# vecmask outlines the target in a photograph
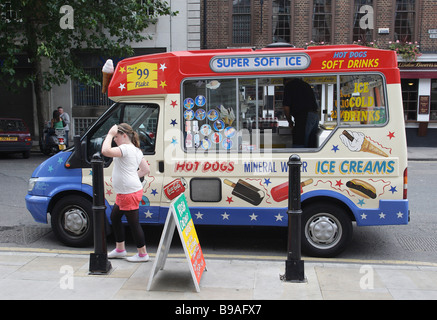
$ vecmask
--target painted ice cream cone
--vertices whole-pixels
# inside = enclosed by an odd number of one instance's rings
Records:
[[[360,151],[365,152],[367,152],[371,153],[385,157],[388,157],[388,155],[384,152],[375,146],[366,139],[364,139],[362,146]]]
[[[362,152],[366,152],[385,157],[389,157],[386,153],[368,141],[363,133],[359,132],[350,131],[344,130],[340,136],[340,138],[344,145],[351,151],[356,152],[360,151]]]
[[[113,61],[110,59],[108,59],[102,69],[102,77],[103,75],[102,84],[102,93],[106,93],[109,85],[109,83],[114,72]]]

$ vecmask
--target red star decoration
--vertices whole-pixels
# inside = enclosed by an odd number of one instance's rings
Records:
[[[177,106],[177,101],[173,101],[172,99],[171,104],[171,105],[173,108]]]
[[[226,201],[230,204],[232,201],[233,203],[232,197],[227,197],[227,200]]]
[[[109,188],[106,192],[107,195],[110,196],[112,195],[112,192]]]
[[[336,180],[336,185],[334,185],[340,187],[344,184],[340,181],[342,180]]]
[[[390,132],[389,130],[389,134],[386,136],[388,136],[390,140],[395,137],[394,132]]]

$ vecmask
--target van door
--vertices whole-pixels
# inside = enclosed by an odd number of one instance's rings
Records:
[[[162,143],[163,131],[163,112],[164,100],[154,100],[152,101],[137,103],[120,103],[110,112],[102,116],[98,123],[91,128],[87,134],[87,148],[86,153],[87,161],[91,161],[93,154],[101,151],[101,146],[106,135],[109,130],[114,124],[125,123],[129,124],[138,133],[140,140],[140,147],[146,160],[150,167],[150,173],[143,179],[143,197],[140,205],[139,216],[142,223],[159,221],[159,213],[161,198],[161,193],[163,178],[163,147]],[[105,188],[105,198],[111,206],[106,212],[109,215],[115,200],[115,195],[112,184],[112,174],[113,164],[111,158],[105,158],[105,180],[104,184]],[[89,169],[83,169],[83,184],[91,184],[91,177]]]

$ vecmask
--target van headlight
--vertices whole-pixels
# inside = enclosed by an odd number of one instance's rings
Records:
[[[28,184],[28,190],[30,193],[33,189],[35,185],[38,180],[37,176],[36,178],[30,178]]]

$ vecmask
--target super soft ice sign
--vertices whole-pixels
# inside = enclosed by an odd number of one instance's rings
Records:
[[[282,54],[278,55],[261,55],[239,56],[217,56],[211,59],[210,66],[213,71],[218,72],[237,72],[270,71],[299,70],[303,70],[309,67],[310,63],[310,57],[305,54]]]

